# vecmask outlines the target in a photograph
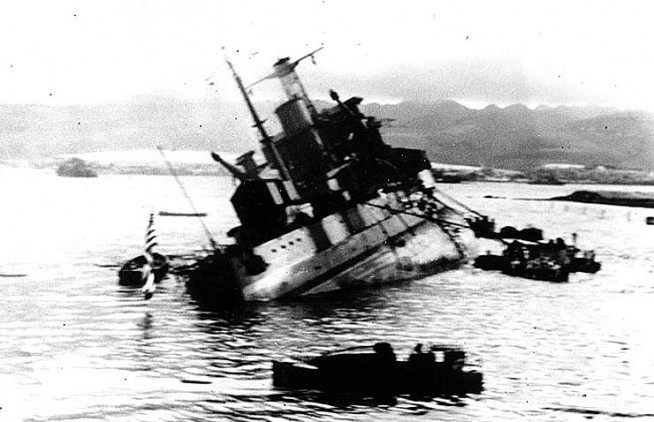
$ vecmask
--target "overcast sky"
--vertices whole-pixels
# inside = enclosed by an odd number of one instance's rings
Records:
[[[278,57],[296,57],[321,46],[325,47],[316,57],[316,67],[309,60],[298,69],[312,95],[325,98],[328,89],[334,88],[346,95],[360,95],[370,101],[433,100],[452,97],[469,105],[525,103],[531,106],[539,104],[590,104],[654,110],[653,7],[646,1],[388,1],[330,0],[266,1],[170,0],[42,1],[11,0],[0,2],[0,102],[57,104],[119,102],[153,96],[224,100],[236,98],[235,86],[225,68],[220,47],[224,45],[247,82],[264,75]],[[266,86],[254,94],[266,96]]]

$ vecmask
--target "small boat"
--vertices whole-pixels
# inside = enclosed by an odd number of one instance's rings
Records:
[[[168,257],[153,250],[157,245],[154,223],[154,214],[151,213],[147,224],[145,239],[145,246],[143,254],[131,259],[122,265],[118,273],[119,277],[119,284],[125,286],[142,287],[147,299],[151,297],[155,289],[155,283],[159,283],[166,275],[170,266]]]
[[[584,251],[582,256],[579,256],[580,250],[574,246],[567,245],[560,238],[555,241],[531,241],[516,239],[506,243],[506,248],[501,255],[487,254],[478,256],[474,262],[474,267],[488,271],[501,271],[508,275],[539,280],[557,282],[567,282],[570,273],[577,272],[595,273],[601,269],[601,263],[595,261],[595,253],[591,251]]]
[[[570,259],[569,268],[570,266],[570,272],[577,272],[594,273],[598,272],[601,268],[601,263],[594,260],[594,256],[585,256],[583,257],[574,257]]]
[[[147,262],[145,255],[140,255],[131,259],[122,265],[118,273],[119,277],[119,284],[123,286],[141,287],[145,284],[144,276],[145,266]],[[151,254],[153,258],[152,271],[154,275],[154,282],[158,283],[164,278],[168,271],[170,266],[168,258],[165,255],[155,252]]]
[[[476,258],[473,265],[477,268],[487,271],[501,271],[508,267],[509,263],[508,258],[503,255],[498,255],[487,253],[488,254],[481,255]]]
[[[497,236],[498,239],[517,239],[534,242],[538,242],[543,240],[543,231],[540,229],[532,227],[528,227],[521,230],[519,230],[512,226],[506,226],[501,228]]]
[[[483,388],[483,375],[475,370],[464,371],[465,361],[465,352],[454,348],[443,346],[432,346],[427,353],[422,353],[422,345],[418,344],[407,361],[398,361],[389,343],[378,343],[373,346],[352,348],[302,361],[285,362],[273,361],[273,384],[276,388],[297,390],[302,389],[317,390],[344,396],[367,397],[385,397],[409,394],[415,396],[462,395],[470,393],[480,393]]]
[[[570,267],[566,265],[561,265],[552,259],[547,257],[542,257],[525,260],[511,259],[504,255],[485,254],[475,258],[474,267],[487,271],[500,271],[505,274],[513,276],[544,281],[557,282],[566,282],[571,271]]]
[[[483,215],[469,218],[466,220],[476,236],[480,238],[497,239],[516,239],[537,242],[543,240],[543,231],[537,228],[529,227],[519,230],[512,226],[504,226],[497,233],[495,230],[495,221]]]
[[[208,213],[203,213],[195,212],[191,213],[175,212],[159,211],[158,215],[160,216],[164,216],[185,217],[206,217]]]
[[[556,260],[550,257],[537,257],[539,258],[530,259],[525,262],[514,260],[510,261],[508,267],[502,271],[508,275],[543,281],[556,282],[566,282],[569,280],[570,268],[564,264],[563,265]]]

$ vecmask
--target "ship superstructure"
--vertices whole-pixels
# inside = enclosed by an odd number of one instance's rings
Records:
[[[462,213],[445,204],[435,192],[429,160],[423,150],[392,147],[385,143],[380,132],[381,122],[362,113],[358,108],[363,99],[355,97],[342,101],[335,91],[329,93],[335,105],[319,111],[309,97],[295,70],[302,59],[313,56],[314,52],[298,60],[280,59],[274,65],[272,74],[263,79],[279,79],[287,100],[274,110],[283,130],[275,136],[269,135],[232,63],[227,61],[260,135],[260,147],[266,162],[263,166],[254,161],[254,151],[245,152],[233,165],[212,152],[214,159],[224,165],[239,182],[231,201],[241,224],[228,232],[235,243],[217,248],[212,257],[203,263],[201,286],[205,288],[234,292],[244,300],[264,300],[321,293],[335,290],[417,278],[450,268],[469,258],[470,244],[474,236],[467,227]]]

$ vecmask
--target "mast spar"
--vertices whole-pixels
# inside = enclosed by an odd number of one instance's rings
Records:
[[[255,127],[258,129],[262,137],[262,142],[268,143],[271,139],[264,127],[263,124],[264,123],[260,118],[249,97],[240,77],[236,71],[233,65],[225,52],[224,46],[222,49],[224,53],[226,62],[229,67],[241,93],[253,118]]]
[[[292,180],[290,173],[283,160],[272,141],[272,139],[268,134],[264,126],[264,122],[259,116],[246,90],[240,77],[225,52],[225,47],[222,48],[225,58],[225,60],[230,69],[240,91],[245,101],[254,122],[254,126],[257,128],[262,138],[260,142],[264,145],[264,154],[269,161],[273,161],[269,164],[271,164],[280,171],[283,179],[288,181]],[[271,156],[265,152],[269,151]]]

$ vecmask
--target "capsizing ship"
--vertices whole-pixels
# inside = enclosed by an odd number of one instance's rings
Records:
[[[260,164],[253,159],[253,150],[243,154],[232,164],[213,152],[212,157],[224,166],[240,183],[230,200],[241,224],[227,232],[234,244],[215,246],[210,256],[199,261],[189,277],[189,291],[201,294],[203,299],[238,298],[247,302],[306,296],[420,278],[457,267],[473,255],[475,237],[466,220],[470,210],[435,189],[430,162],[423,150],[391,147],[383,141],[380,131],[381,121],[365,115],[358,108],[363,99],[355,97],[342,101],[336,92],[330,91],[334,105],[319,111],[309,97],[295,70],[301,61],[314,55],[317,50],[297,60],[281,59],[274,64],[272,74],[260,80],[279,79],[287,100],[276,108],[275,113],[282,128],[281,134],[270,136],[250,99],[247,88],[227,57],[227,63],[242,94],[260,137],[260,148],[266,163]]]

